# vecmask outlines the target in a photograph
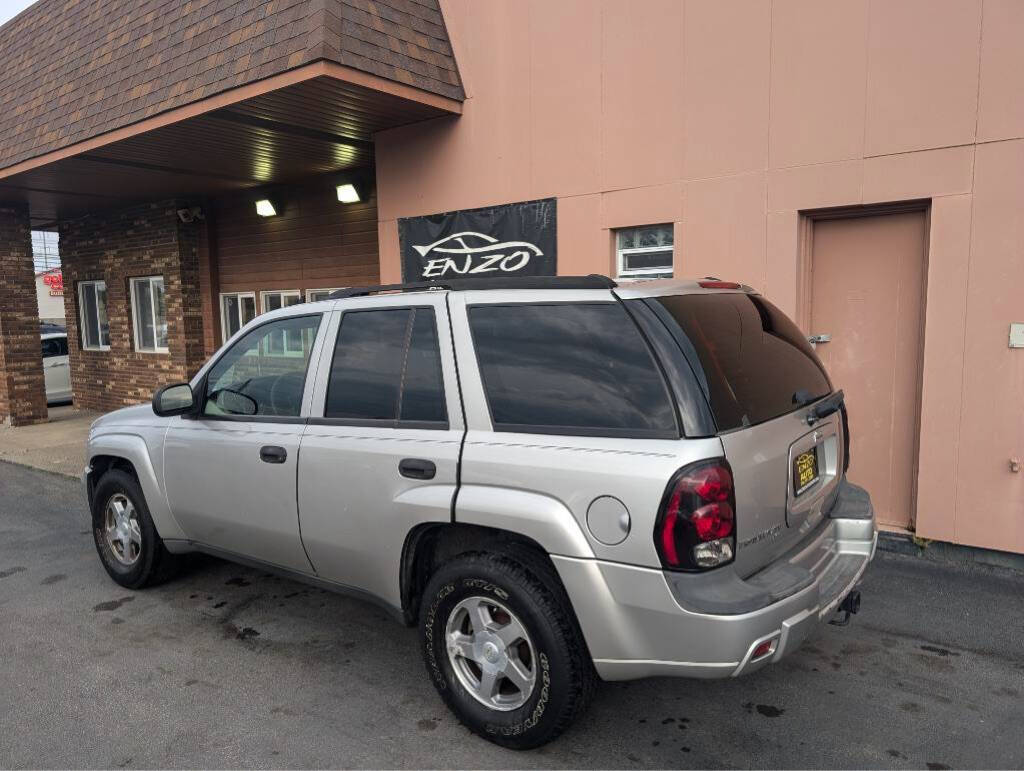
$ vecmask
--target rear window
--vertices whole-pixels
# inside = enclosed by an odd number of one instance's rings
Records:
[[[623,307],[617,303],[564,303],[558,304],[484,305],[470,307],[469,318],[474,344],[495,430],[578,435],[678,437],[673,405],[660,372],[643,338]]]
[[[448,421],[435,316],[432,307],[359,310],[344,312],[336,342],[328,386],[324,417],[352,421],[384,421],[397,425],[402,422],[439,425]]]
[[[832,393],[830,381],[810,345],[795,324],[773,305],[760,296],[735,293],[718,293],[658,297],[648,301],[666,323],[674,334],[708,398],[718,430],[723,431],[758,424],[790,412],[803,404]]]

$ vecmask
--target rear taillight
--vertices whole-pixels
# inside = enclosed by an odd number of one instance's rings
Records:
[[[731,470],[724,458],[690,464],[676,472],[665,491],[655,527],[655,544],[663,566],[671,570],[694,571],[712,568],[732,561],[735,553],[735,495]]]
[[[840,408],[842,425],[844,454],[843,468],[844,474],[848,471],[850,460],[850,436],[848,415],[845,403],[841,403]]]

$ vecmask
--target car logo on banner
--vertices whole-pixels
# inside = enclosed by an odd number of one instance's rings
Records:
[[[556,199],[551,198],[409,218],[400,218],[398,222],[403,281],[436,281],[469,276],[495,275],[543,276],[556,274]]]
[[[421,277],[428,279],[459,275],[478,274],[496,271],[514,273],[526,267],[532,257],[544,255],[541,249],[534,244],[524,241],[502,241],[483,233],[469,231],[451,235],[428,245],[413,245],[412,249],[426,260]]]

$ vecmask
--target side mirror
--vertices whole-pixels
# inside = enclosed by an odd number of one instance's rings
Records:
[[[191,411],[194,407],[195,402],[191,386],[187,383],[178,383],[165,386],[159,389],[155,394],[152,401],[152,407],[155,414],[162,417],[167,417],[184,414]]]

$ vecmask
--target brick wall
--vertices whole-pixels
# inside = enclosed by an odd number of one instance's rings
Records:
[[[203,362],[203,322],[199,286],[199,246],[204,236],[202,224],[182,224],[176,215],[177,201],[166,201],[60,223],[60,251],[63,267],[72,385],[76,406],[104,411],[149,400],[160,385],[189,379]],[[169,354],[135,352],[129,285],[130,277],[163,276],[166,295]],[[110,340],[110,351],[83,350],[80,343],[78,289],[81,281],[98,279],[106,281]]]
[[[27,208],[0,206],[0,422],[9,421],[13,426],[47,421],[47,412],[39,333],[38,310],[32,256],[30,227]]]
[[[104,411],[150,400],[154,391],[163,384],[189,379],[221,344],[219,328],[219,292],[254,291],[259,312],[260,291],[282,289],[303,291],[379,282],[376,199],[346,206],[337,202],[332,179],[323,178],[277,191],[282,213],[273,219],[256,216],[251,192],[203,202],[207,220],[189,224],[180,223],[175,210],[185,204],[172,200],[64,222],[60,226],[60,251],[63,267],[72,385],[76,406]],[[163,275],[167,300],[168,354],[135,352],[130,295],[130,278]],[[102,280],[106,281],[110,340],[110,351],[82,350],[78,293],[80,281]]]

